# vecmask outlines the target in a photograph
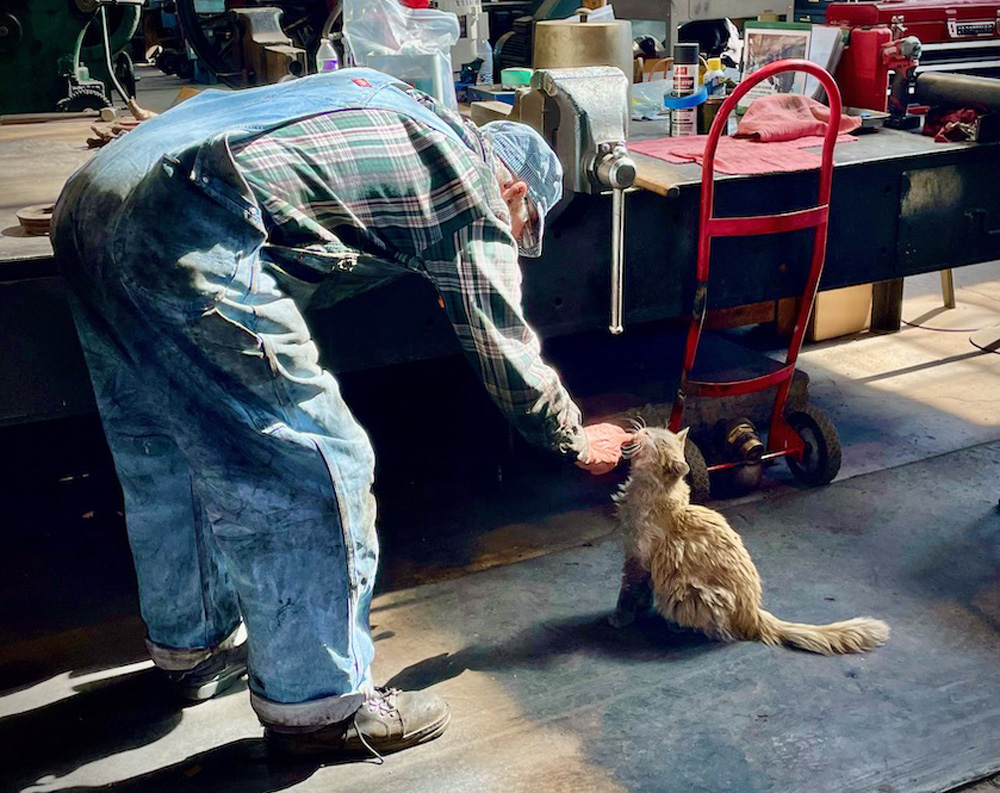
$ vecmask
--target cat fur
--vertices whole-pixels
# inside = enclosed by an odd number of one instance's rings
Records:
[[[787,622],[776,617],[762,607],[761,579],[741,539],[722,514],[703,506],[690,503],[690,489],[684,479],[689,470],[683,454],[687,430],[675,434],[664,428],[639,428],[627,453],[631,460],[630,477],[615,497],[618,518],[625,537],[626,559],[619,605],[611,623],[620,626],[632,622],[638,610],[648,605],[650,588],[658,611],[671,622],[724,641],[755,640],[771,645],[785,645],[825,655],[868,651],[888,640],[890,626],[877,619],[862,617],[821,625]]]

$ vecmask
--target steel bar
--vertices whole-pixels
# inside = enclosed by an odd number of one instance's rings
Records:
[[[961,105],[974,104],[982,105],[993,111],[1000,111],[1000,79],[958,74],[934,73],[921,73],[916,79],[916,97],[921,103],[936,104],[957,104]]]
[[[624,332],[623,319],[624,277],[625,225],[625,190],[616,187],[612,192],[612,242],[611,279],[611,318],[609,330],[613,335],[620,335]]]

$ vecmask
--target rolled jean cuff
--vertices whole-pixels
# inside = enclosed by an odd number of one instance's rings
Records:
[[[251,690],[251,704],[262,724],[276,731],[292,733],[314,731],[325,726],[343,721],[351,717],[365,702],[369,693],[361,692],[333,696],[301,703],[288,704],[271,701]]]
[[[236,647],[244,643],[247,638],[247,633],[244,623],[240,622],[235,629],[216,645],[210,647],[182,649],[166,647],[155,643],[147,637],[145,641],[151,658],[156,666],[165,671],[189,671],[218,652]]]

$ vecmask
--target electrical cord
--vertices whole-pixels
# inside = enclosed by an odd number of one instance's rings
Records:
[[[126,104],[128,104],[135,99],[128,94],[119,81],[115,72],[112,62],[112,57],[110,39],[107,20],[106,6],[102,4],[99,9],[99,13],[101,18],[101,28],[104,47],[105,63],[107,69],[112,83]]]

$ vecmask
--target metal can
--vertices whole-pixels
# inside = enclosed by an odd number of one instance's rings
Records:
[[[691,96],[699,90],[699,46],[695,43],[676,43],[673,49],[673,97],[680,98]],[[671,113],[671,135],[675,137],[698,135],[698,107],[679,109],[673,109]]]

